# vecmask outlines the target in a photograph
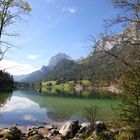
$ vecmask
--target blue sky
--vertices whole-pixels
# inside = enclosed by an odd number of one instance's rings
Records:
[[[11,49],[7,54],[5,59],[1,63],[2,67],[6,67],[6,68],[14,66],[19,66],[12,69],[7,69],[11,74],[15,74],[17,75],[22,74],[26,74],[38,69],[43,65],[47,65],[50,58],[58,53],[65,53],[70,56],[74,59],[78,59],[82,57],[86,57],[90,53],[92,41],[91,43],[88,39],[91,34],[97,38],[98,38],[100,34],[104,31],[103,24],[103,20],[112,17],[116,12],[110,4],[105,0],[29,0],[30,6],[31,4],[32,10],[30,16],[24,17],[25,21],[17,24],[14,28],[10,28],[10,30],[16,30],[19,34],[19,36],[11,39],[11,40],[19,49]]]

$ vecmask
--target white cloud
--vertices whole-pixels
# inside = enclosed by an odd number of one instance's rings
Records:
[[[76,13],[76,9],[71,7],[66,7],[68,8],[62,8],[63,13],[64,12],[68,12],[73,14]]]
[[[53,18],[50,16],[47,17],[48,21],[49,20]]]
[[[4,60],[0,62],[0,69],[4,69],[11,74],[14,75],[28,74],[34,71],[38,70],[38,68],[36,68],[28,64],[21,64],[17,62],[9,60]]]
[[[37,60],[41,55],[37,54],[31,54],[27,56],[27,59],[33,60]]]

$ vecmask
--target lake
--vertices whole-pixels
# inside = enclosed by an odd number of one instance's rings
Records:
[[[54,94],[50,93],[39,93],[35,91],[29,90],[17,90],[12,93],[0,93],[0,123],[1,127],[3,126],[7,126],[15,124],[22,125],[22,126],[35,125],[52,124],[63,123],[64,121],[71,120],[80,119],[78,120],[84,121],[84,119],[82,116],[83,108],[92,104],[97,105],[99,109],[98,110],[98,117],[97,115],[98,120],[109,120],[114,118],[113,114],[112,107],[115,107],[117,105],[117,101],[114,97],[108,96],[100,96],[93,93],[93,95],[89,95],[87,92],[83,94],[81,93],[73,93],[69,94],[65,93],[59,91],[59,92]]]

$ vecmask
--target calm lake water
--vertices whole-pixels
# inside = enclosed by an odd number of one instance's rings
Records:
[[[24,126],[29,125],[35,125],[52,124],[58,122],[63,122],[67,120],[73,120],[78,119],[82,121],[85,119],[81,115],[84,109],[83,108],[92,104],[96,105],[99,107],[98,116],[97,115],[98,120],[109,120],[114,118],[112,108],[116,106],[117,102],[113,97],[107,96],[101,97],[103,96],[98,96],[93,94],[92,96],[83,96],[82,93],[77,94],[73,93],[69,94],[61,92],[55,94],[43,93],[37,93],[36,91],[28,90],[17,90],[12,93],[0,93],[0,125],[2,126],[6,126],[16,124]]]

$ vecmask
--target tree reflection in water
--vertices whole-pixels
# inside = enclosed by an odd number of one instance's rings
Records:
[[[2,116],[3,108],[2,108],[7,102],[8,101],[11,99],[12,95],[13,94],[9,92],[9,93],[0,92],[0,118],[2,118]]]

